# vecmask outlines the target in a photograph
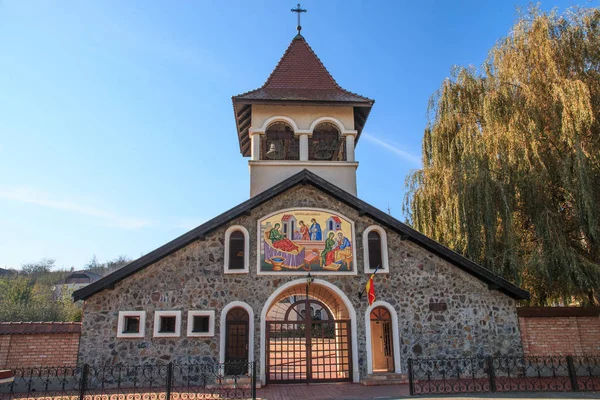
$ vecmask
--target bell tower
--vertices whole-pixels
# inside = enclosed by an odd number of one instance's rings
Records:
[[[375,101],[348,91],[338,85],[300,33],[301,28],[298,20],[298,32],[263,87],[232,97],[241,154],[250,158],[249,164],[250,176],[250,197],[254,196],[302,170],[307,169],[353,195],[357,196],[356,172],[359,163],[355,160],[354,149]],[[298,6],[294,12],[305,12]]]

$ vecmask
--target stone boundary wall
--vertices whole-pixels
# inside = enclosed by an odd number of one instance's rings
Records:
[[[21,368],[41,366],[69,366],[77,364],[81,323],[47,322],[43,323],[29,322],[9,322],[0,324],[0,368]]]
[[[519,322],[524,354],[525,356],[546,355],[600,355],[600,307],[523,307],[518,309]]]

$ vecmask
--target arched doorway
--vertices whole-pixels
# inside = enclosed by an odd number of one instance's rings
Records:
[[[371,342],[371,349],[373,372],[394,372],[394,352],[391,315],[389,311],[384,307],[380,306],[373,309],[370,314]]]
[[[225,357],[226,369],[225,373],[228,375],[240,375],[248,372],[249,319],[249,314],[243,307],[234,307],[229,310],[226,315],[225,342]]]
[[[310,285],[304,282],[287,288],[279,293],[269,304],[265,317],[265,383],[334,382],[353,381],[352,331],[351,315],[344,301],[333,291],[325,286],[314,283]]]
[[[394,373],[402,373],[400,355],[400,346],[398,318],[395,308],[390,304],[384,301],[376,301],[368,307],[364,315],[366,332],[367,374],[389,371],[392,364]],[[375,368],[374,361],[374,354],[375,350],[384,355],[385,365],[381,362]],[[382,326],[389,322],[389,330]],[[388,359],[390,352],[392,357],[391,361]],[[384,333],[389,335],[384,338]],[[391,347],[389,346],[390,340],[391,336]],[[377,328],[378,324],[382,328]],[[383,308],[383,310],[378,309]]]

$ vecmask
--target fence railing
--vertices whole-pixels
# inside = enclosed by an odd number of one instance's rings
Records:
[[[229,363],[209,363],[185,364],[171,363],[162,365],[96,366],[86,364],[79,366],[12,368],[12,382],[0,383],[0,400],[25,399],[37,398],[75,400],[158,400],[201,399],[256,399],[256,362],[231,362]]]
[[[448,358],[434,359],[426,358],[408,359],[409,386],[411,395],[487,392],[534,392],[557,391],[600,391],[600,356],[540,356],[518,357],[493,357],[458,358]]]

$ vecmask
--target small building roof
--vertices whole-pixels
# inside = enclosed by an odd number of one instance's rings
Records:
[[[71,333],[81,333],[81,322],[0,322],[0,335],[29,334],[48,334]]]
[[[89,278],[92,282],[100,279],[104,276],[103,275],[93,272],[86,270],[78,270],[76,271],[72,271],[65,279],[65,280],[77,278]]]
[[[245,156],[250,156],[250,145],[248,131],[250,127],[251,109],[252,104],[280,103],[337,104],[350,105],[354,107],[355,130],[358,132],[357,141],[364,126],[375,100],[373,100],[349,91],[341,87],[334,79],[306,41],[302,35],[298,34],[292,41],[280,60],[263,86],[254,90],[232,97],[241,153]]]
[[[296,219],[295,218],[293,215],[289,214],[285,214],[282,218],[282,221],[288,221],[292,219]]]
[[[330,218],[335,222],[338,224],[342,224],[340,223],[342,222],[340,218],[336,216],[331,216]]]

